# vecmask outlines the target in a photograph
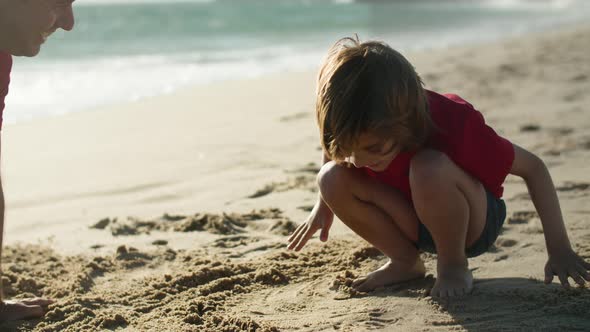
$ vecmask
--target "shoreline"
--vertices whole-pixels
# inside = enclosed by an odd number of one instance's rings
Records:
[[[324,49],[308,50],[303,55],[306,65],[295,64],[291,61],[292,66],[288,68],[281,68],[271,72],[264,70],[253,73],[243,74],[233,77],[227,77],[219,81],[215,79],[206,82],[174,83],[174,87],[170,86],[162,87],[160,92],[146,92],[139,91],[140,95],[131,94],[129,98],[107,98],[108,102],[91,106],[79,106],[80,109],[73,111],[69,110],[62,114],[51,114],[39,115],[34,117],[13,122],[9,119],[5,119],[6,125],[15,125],[57,117],[58,118],[78,113],[109,109],[124,105],[129,105],[145,100],[174,95],[183,91],[203,88],[212,85],[262,79],[283,74],[286,72],[296,74],[308,72],[315,72],[315,68],[320,65],[320,61],[331,44],[327,43]],[[529,27],[521,31],[513,31],[500,36],[488,36],[481,40],[473,40],[455,41],[445,45],[413,47],[405,48],[400,45],[390,44],[404,54],[411,55],[431,54],[431,52],[444,53],[449,50],[485,47],[487,45],[496,44],[508,40],[515,40],[543,34],[552,31],[564,31],[585,25],[583,20],[573,20],[564,22],[550,24],[535,28]],[[8,105],[9,112],[4,116],[16,115],[18,111],[13,112]],[[18,68],[14,68],[13,75],[19,74]],[[312,65],[309,61],[310,57],[314,59]],[[384,40],[382,36],[375,40]],[[10,93],[8,98],[15,98]],[[63,91],[64,87],[60,87],[63,93],[68,91]],[[76,100],[73,105],[80,104]],[[384,38],[391,42],[391,38]],[[17,65],[19,58],[15,58]],[[51,58],[44,60],[51,62]],[[26,105],[24,109],[30,111]],[[62,58],[61,63],[65,63]],[[173,62],[171,65],[176,66]]]

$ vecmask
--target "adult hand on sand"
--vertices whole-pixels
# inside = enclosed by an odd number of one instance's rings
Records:
[[[42,317],[46,313],[48,305],[54,302],[51,300],[39,298],[33,298],[31,299],[21,299],[14,301],[0,301],[0,322],[19,320]]]
[[[291,250],[299,251],[316,232],[321,228],[320,240],[324,242],[327,241],[330,228],[333,222],[334,214],[326,204],[320,198],[312,210],[306,221],[297,227],[293,234],[288,238],[288,249]]]
[[[555,274],[557,275],[562,285],[567,288],[571,287],[567,279],[570,277],[580,286],[584,286],[585,281],[583,280],[590,281],[590,263],[586,262],[571,249],[567,249],[566,251],[560,252],[549,253],[549,258],[547,263],[545,266],[545,283],[548,284],[552,282]]]

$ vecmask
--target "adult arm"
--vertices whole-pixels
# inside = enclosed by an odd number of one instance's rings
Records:
[[[2,258],[3,234],[5,210],[5,205],[4,194],[3,192],[1,170],[0,173],[0,322],[25,319],[30,318],[35,318],[43,316],[45,312],[45,307],[54,301],[40,298],[24,299],[13,301],[8,301],[3,298],[2,276],[3,276],[1,264]],[[1,159],[1,137],[0,139],[0,161]]]

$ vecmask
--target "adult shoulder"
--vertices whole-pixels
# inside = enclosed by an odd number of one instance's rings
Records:
[[[5,52],[0,51],[0,130],[2,126],[3,112],[5,105],[5,98],[8,93],[8,89],[10,81],[10,74],[12,67],[12,56]]]

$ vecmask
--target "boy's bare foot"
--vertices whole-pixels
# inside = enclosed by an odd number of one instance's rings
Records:
[[[42,317],[45,314],[47,306],[54,302],[51,300],[39,298],[34,298],[32,299],[23,299],[12,301],[0,301],[0,322],[19,320],[26,319]]]
[[[434,297],[445,298],[465,295],[470,293],[473,288],[473,276],[467,265],[453,266],[449,265],[445,266],[441,266],[441,263],[439,262],[437,277],[434,285],[430,293]]]
[[[370,273],[366,276],[357,279],[352,283],[352,287],[357,291],[366,292],[382,287],[393,284],[410,280],[424,277],[425,273],[425,268],[423,262],[418,258],[414,266],[410,267],[405,263],[390,260],[390,261],[378,269]]]

